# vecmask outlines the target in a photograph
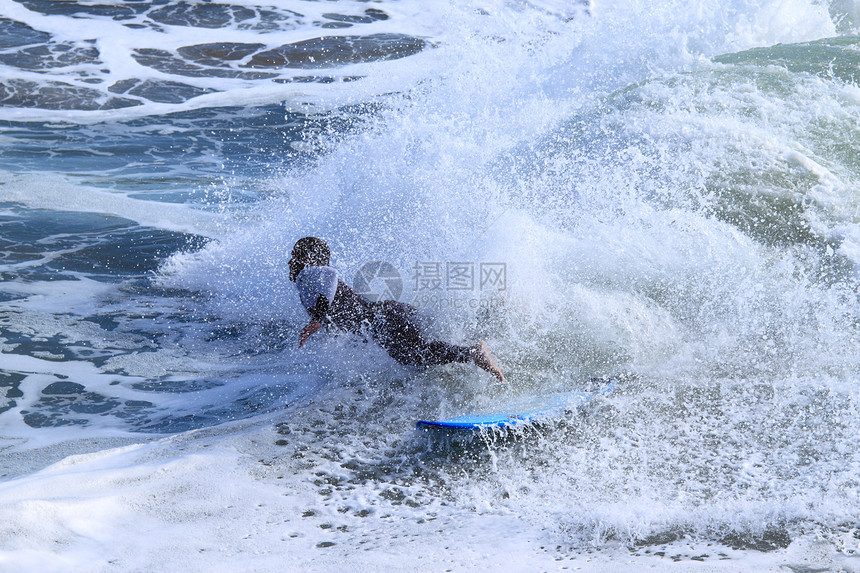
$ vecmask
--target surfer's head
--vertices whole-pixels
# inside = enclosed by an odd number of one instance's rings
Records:
[[[328,266],[330,262],[330,251],[328,245],[321,239],[314,237],[304,237],[296,242],[291,253],[291,258],[289,262],[290,280],[295,281],[299,273],[307,266]]]

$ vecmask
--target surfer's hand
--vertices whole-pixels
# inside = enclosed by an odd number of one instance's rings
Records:
[[[321,328],[322,324],[319,322],[311,321],[304,327],[300,335],[299,340],[298,347],[300,348],[304,345],[308,338]]]

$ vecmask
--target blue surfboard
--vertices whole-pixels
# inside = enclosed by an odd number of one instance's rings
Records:
[[[591,401],[594,397],[607,394],[614,389],[615,382],[611,381],[604,389],[593,392],[583,392],[579,391],[556,393],[519,399],[506,405],[474,413],[437,421],[429,420],[420,420],[415,424],[418,429],[456,430],[471,431],[492,428],[509,428],[548,421],[573,411]]]

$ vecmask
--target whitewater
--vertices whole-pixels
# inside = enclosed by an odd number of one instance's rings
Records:
[[[0,571],[523,571],[860,571],[860,5],[851,0],[533,1],[88,0],[84,1],[0,0]],[[468,364],[408,369],[359,336],[320,332],[299,350],[298,335],[308,318],[286,268],[294,242],[307,234],[325,238],[340,276],[366,294],[412,303],[426,332],[459,345],[485,341],[508,378],[505,386]],[[461,438],[415,429],[418,419],[439,419],[555,392],[588,391],[610,378],[615,390],[544,425]]]

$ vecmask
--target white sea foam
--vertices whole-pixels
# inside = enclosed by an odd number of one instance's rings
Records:
[[[580,568],[592,571],[613,571],[645,566],[656,571],[703,570],[721,572],[749,570],[766,571],[826,567],[856,572],[855,560],[835,554],[813,536],[799,536],[788,548],[767,554],[694,541],[667,541],[652,548],[640,548],[634,557],[625,547],[598,541],[604,550],[590,553],[568,553],[564,546],[555,547],[538,524],[501,503],[485,499],[472,506],[435,505],[418,509],[381,503],[372,487],[361,488],[339,503],[322,501],[313,482],[291,479],[278,446],[264,445],[274,439],[270,430],[253,429],[261,420],[144,444],[71,457],[34,475],[0,484],[3,565],[21,571],[62,571],[86,565],[90,570],[131,569],[234,569],[323,571],[345,566],[372,571],[405,566],[417,571],[432,571],[448,567],[494,567],[506,570]],[[640,505],[594,507],[585,513],[597,522],[606,523],[608,515],[633,528],[641,512],[648,523],[654,519],[654,501],[644,497]],[[660,514],[668,525],[696,518],[695,512],[666,510]],[[748,508],[724,508],[728,521],[734,511],[748,512]],[[46,555],[45,546],[55,548]]]
[[[177,253],[163,264],[157,285],[206,295],[158,313],[154,322],[174,330],[145,355],[120,354],[102,366],[16,356],[9,370],[26,373],[24,399],[31,406],[44,385],[70,375],[111,396],[111,376],[121,377],[117,395],[134,399],[138,379],[216,379],[218,386],[146,399],[176,415],[213,412],[218,425],[133,447],[86,454],[0,484],[0,563],[19,570],[61,570],[87,563],[93,570],[172,568],[208,569],[325,570],[333,567],[439,569],[451,568],[716,570],[857,569],[857,362],[855,165],[828,146],[830,135],[851,144],[858,112],[841,81],[811,73],[708,60],[723,53],[827,37],[837,30],[824,3],[735,2],[592,3],[588,15],[546,2],[515,6],[491,1],[475,7],[401,2],[384,8],[396,17],[375,28],[432,37],[439,47],[403,60],[356,66],[370,75],[363,83],[311,87],[303,94],[312,104],[363,100],[397,88],[359,130],[314,141],[323,152],[313,163],[261,184],[283,190],[210,229],[208,215],[122,199],[116,203],[85,191],[61,206],[121,215],[145,224],[211,235],[215,240],[197,252]],[[295,333],[306,318],[284,271],[293,240],[308,233],[326,237],[334,249],[334,264],[348,281],[367,260],[388,260],[402,269],[407,299],[418,293],[410,276],[415,262],[506,262],[510,287],[490,312],[452,305],[429,312],[435,332],[457,341],[488,339],[512,385],[495,389],[465,365],[414,373],[399,368],[379,349],[355,339],[315,337],[302,351],[294,349]],[[413,433],[413,419],[467,409],[515,395],[575,387],[594,374],[629,374],[616,394],[556,427],[464,448]],[[263,88],[232,82],[228,91],[172,106],[92,114],[97,119],[214,104],[288,100],[299,93],[294,87]],[[16,286],[24,311],[49,314],[36,287]],[[92,415],[90,428],[72,435],[111,439],[117,427]],[[22,191],[15,196],[25,205],[50,207],[57,194]],[[172,46],[202,40],[189,31],[170,29]],[[248,328],[233,339],[208,333],[226,324]],[[271,337],[249,335],[270,321],[283,325]],[[112,336],[156,332],[137,324]],[[246,351],[261,339],[271,345],[258,356]],[[85,328],[71,318],[58,329],[68,333]],[[20,424],[20,436],[48,435]],[[52,328],[41,321],[32,331],[43,335]],[[121,299],[111,308],[139,308]],[[483,298],[476,290],[451,296]],[[35,28],[51,17],[30,17]],[[88,115],[56,113],[59,120]],[[120,54],[110,67],[124,70]]]
[[[64,176],[55,174],[32,174],[18,175],[0,172],[0,201],[16,203],[35,209],[47,209],[71,212],[96,213],[124,218],[143,226],[210,237],[216,233],[223,218],[203,210],[186,205],[131,198],[122,193],[106,191],[82,184]]]

